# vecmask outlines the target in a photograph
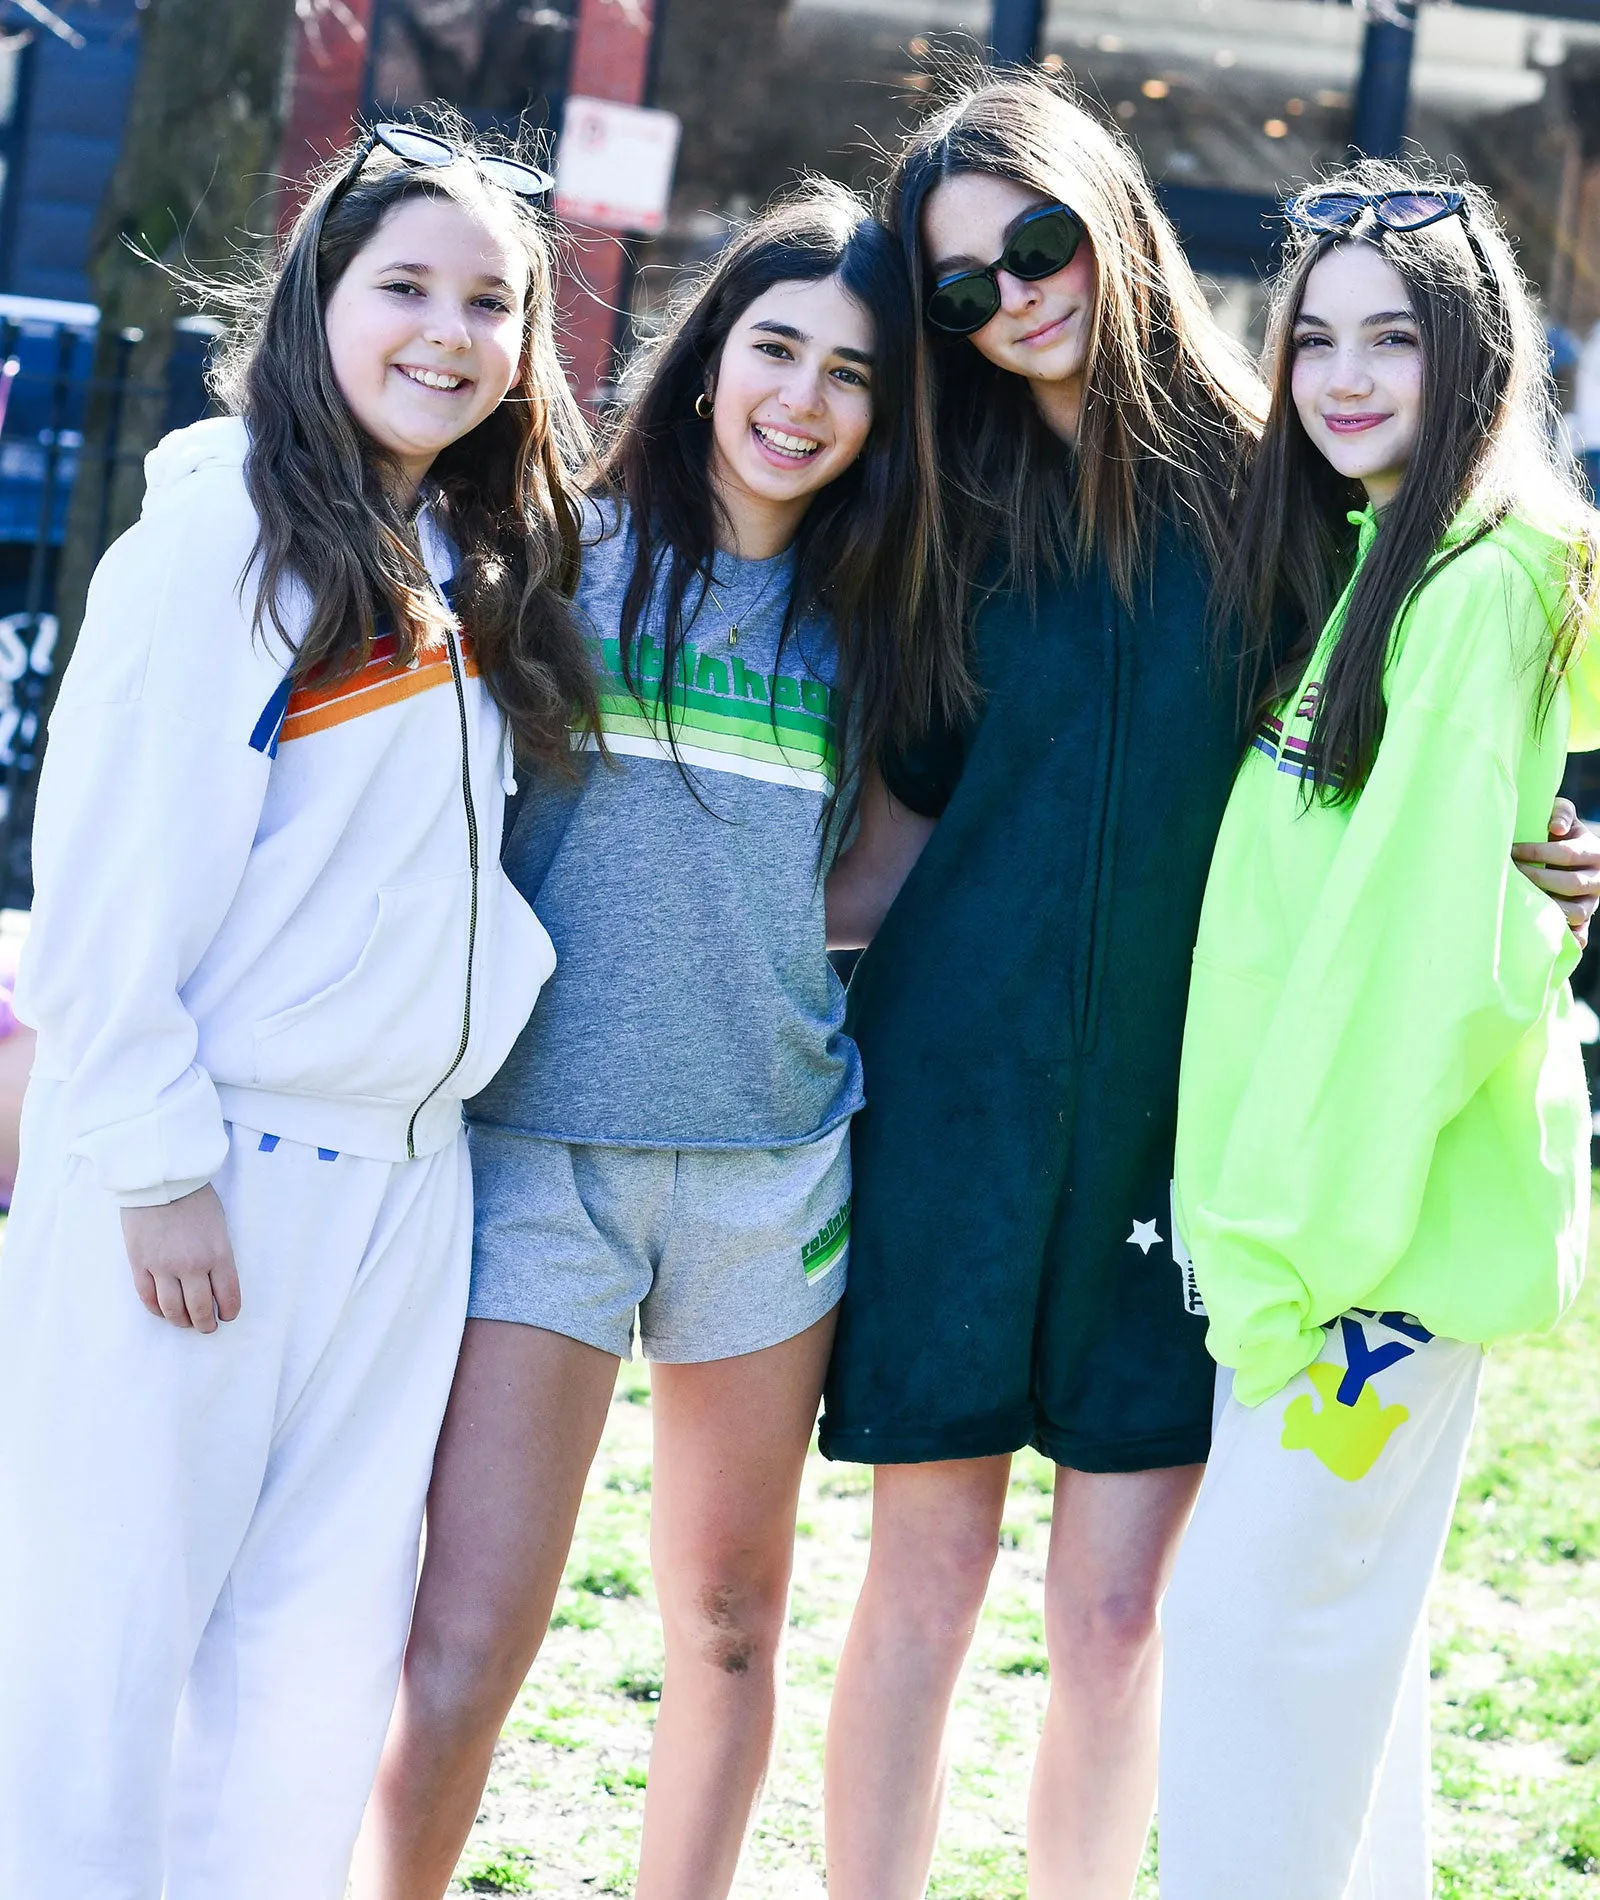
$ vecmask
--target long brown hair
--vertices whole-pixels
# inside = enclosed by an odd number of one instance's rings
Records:
[[[886,187],[885,218],[898,231],[920,308],[927,288],[920,227],[926,199],[945,178],[972,171],[1002,178],[1067,205],[1081,221],[1097,262],[1099,282],[1076,450],[1069,455],[1044,425],[1024,379],[994,367],[970,342],[924,330],[931,352],[947,530],[956,571],[968,587],[1000,548],[1011,584],[1031,586],[1037,573],[1100,556],[1122,601],[1130,602],[1163,520],[1187,531],[1208,561],[1220,555],[1236,464],[1265,410],[1264,393],[1244,351],[1218,325],[1137,157],[1121,137],[1090,114],[1067,86],[1033,74],[965,81],[913,134],[895,161]]]
[[[295,649],[295,674],[340,674],[365,663],[382,618],[396,634],[402,664],[437,635],[444,614],[429,580],[414,525],[399,501],[389,459],[358,424],[336,383],[323,322],[327,300],[354,258],[395,208],[413,198],[447,199],[510,239],[527,261],[529,279],[518,381],[492,415],[438,456],[427,478],[458,553],[454,606],[473,638],[481,673],[526,753],[557,768],[570,765],[570,726],[599,726],[593,674],[570,603],[579,568],[579,505],[572,472],[587,452],[587,436],[555,351],[550,245],[538,216],[466,161],[430,169],[410,168],[380,146],[342,191],[355,148],[332,161],[289,230],[274,266],[257,279],[221,290],[238,319],[213,377],[218,396],[250,426],[246,481],[259,519],[257,625],[271,624]],[[309,619],[296,638],[284,621],[291,582],[309,599]],[[474,150],[470,128],[454,114],[434,114],[459,148]]]
[[[1560,437],[1544,335],[1529,292],[1487,196],[1477,188],[1408,164],[1367,159],[1322,182],[1327,191],[1456,190],[1466,196],[1466,211],[1413,232],[1386,231],[1367,216],[1345,233],[1319,234],[1294,229],[1273,290],[1267,356],[1272,398],[1268,421],[1240,500],[1237,531],[1218,581],[1218,598],[1246,630],[1264,684],[1254,710],[1258,717],[1292,689],[1354,567],[1357,535],[1347,516],[1366,502],[1362,485],[1339,475],[1307,439],[1293,402],[1294,331],[1312,269],[1335,248],[1360,242],[1377,248],[1405,284],[1421,342],[1422,394],[1417,438],[1398,490],[1379,518],[1378,532],[1352,589],[1319,696],[1306,792],[1327,805],[1353,801],[1370,773],[1384,727],[1383,677],[1396,627],[1422,584],[1513,512],[1556,535],[1567,549],[1566,602],[1551,631],[1551,662],[1543,704],[1594,609],[1597,584],[1597,524]],[[1293,630],[1283,663],[1272,667],[1268,651],[1274,619]],[[1470,506],[1472,522],[1446,543],[1446,532]]]
[[[808,612],[826,611],[837,633],[838,754],[843,762],[874,760],[891,740],[912,738],[935,712],[958,713],[968,690],[959,647],[937,637],[943,621],[933,459],[918,382],[917,322],[899,247],[863,201],[842,185],[815,178],[792,190],[745,226],[680,297],[657,338],[635,358],[624,386],[625,406],[603,462],[606,484],[629,507],[636,553],[620,616],[623,675],[637,696],[643,691],[637,644],[646,607],[664,576],[661,677],[654,691],[671,734],[673,682],[688,626],[711,581],[720,511],[711,477],[712,432],[695,405],[713,384],[725,340],[744,311],[775,284],[836,278],[873,321],[872,421],[863,451],[851,467],[815,495],[796,536],[794,581],[781,638]],[[824,827],[837,832],[852,806],[860,775],[842,776]]]

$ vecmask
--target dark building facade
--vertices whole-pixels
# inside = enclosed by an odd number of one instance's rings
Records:
[[[1046,68],[1072,75],[1091,101],[1130,136],[1164,192],[1194,257],[1246,332],[1257,315],[1256,279],[1270,261],[1273,233],[1262,217],[1280,192],[1343,157],[1351,130],[1368,22],[1366,10],[1317,0],[1049,0],[1037,49]],[[949,57],[982,51],[992,20],[985,0],[670,0],[658,30],[658,102],[682,115],[685,132],[669,228],[641,252],[635,320],[646,329],[673,269],[712,250],[729,224],[800,169],[819,169],[859,184],[921,108]],[[1429,1],[1420,10],[1404,131],[1433,158],[1457,165],[1499,198],[1553,320],[1585,329],[1600,316],[1600,187],[1590,175],[1600,143],[1600,23]]]
[[[139,8],[135,0],[57,0],[55,11],[82,43],[76,45],[15,13],[0,24],[0,161],[4,168],[0,213],[0,291],[36,298],[86,302],[90,294],[85,268],[95,218],[119,151],[127,101],[138,59]]]
[[[568,297],[576,376],[586,395],[606,381],[606,301],[630,303],[636,327],[647,331],[677,268],[711,254],[734,223],[797,172],[814,169],[863,183],[925,101],[943,62],[983,51],[995,22],[992,0],[664,0],[577,0],[348,0],[304,26],[286,55],[291,107],[281,168],[291,179],[342,141],[356,112],[399,111],[442,95],[480,123],[555,129],[568,90],[672,109],[685,128],[668,227],[624,262],[604,238],[586,237],[581,272],[601,295]],[[1262,219],[1273,195],[1341,156],[1350,132],[1366,27],[1364,11],[1325,0],[1046,0],[1037,50],[1048,68],[1068,72],[1137,146],[1167,197],[1193,255],[1245,332],[1258,314],[1254,282],[1271,257],[1271,229]],[[1426,0],[1418,24],[1406,131],[1434,158],[1455,163],[1496,193],[1553,321],[1585,334],[1600,318],[1600,22]],[[138,50],[140,0],[55,0],[55,10],[80,42],[73,46],[0,0],[0,292],[73,301],[88,298],[84,264],[98,204],[115,159]],[[1600,0],[1568,0],[1567,12],[1600,14]]]

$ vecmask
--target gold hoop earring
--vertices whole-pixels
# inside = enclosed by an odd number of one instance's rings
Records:
[[[694,406],[696,415],[703,420],[711,419],[713,412],[713,402],[708,392],[703,391],[697,396]]]

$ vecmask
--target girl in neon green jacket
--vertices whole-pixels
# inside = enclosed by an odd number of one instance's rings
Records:
[[[1511,869],[1510,846],[1540,833],[1571,744],[1600,744],[1600,721],[1581,649],[1595,591],[1595,520],[1551,446],[1542,333],[1505,241],[1482,194],[1371,162],[1290,203],[1291,243],[1272,328],[1273,411],[1245,496],[1227,603],[1250,626],[1304,629],[1285,661],[1262,638],[1259,719],[1216,845],[1195,955],[1180,1084],[1176,1213],[1221,1370],[1214,1451],[1170,1596],[1160,1839],[1164,1900],[1423,1900],[1428,1892],[1425,1603],[1460,1478],[1484,1343],[1553,1324],[1578,1289],[1587,1241],[1590,1112],[1566,979],[1578,955],[1558,907]]]
[[[1381,748],[1359,793],[1336,801],[1318,795],[1316,720],[1347,605],[1381,533],[1372,505],[1351,513],[1359,564],[1294,693],[1262,716],[1219,833],[1196,947],[1180,1087],[1179,1216],[1210,1320],[1208,1343],[1246,1405],[1267,1399],[1320,1353],[1324,1325],[1354,1305],[1410,1311],[1436,1333],[1480,1343],[1551,1325],[1576,1293],[1587,1233],[1589,1105],[1565,980],[1579,952],[1558,908],[1510,867],[1510,842],[1536,835],[1564,772],[1572,716],[1568,682],[1551,678],[1552,635],[1563,609],[1565,548],[1548,534],[1509,514],[1490,526],[1470,511],[1443,537],[1449,561],[1418,590],[1391,643],[1382,678],[1387,713]],[[1419,864],[1412,825],[1439,843],[1428,864]]]

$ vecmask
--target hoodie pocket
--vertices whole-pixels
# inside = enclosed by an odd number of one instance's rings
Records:
[[[471,873],[463,872],[379,890],[375,922],[355,964],[344,976],[308,999],[259,1022],[254,1031],[256,1086],[294,1093],[387,1100],[414,1106],[439,1080],[459,1050],[466,988]]]

